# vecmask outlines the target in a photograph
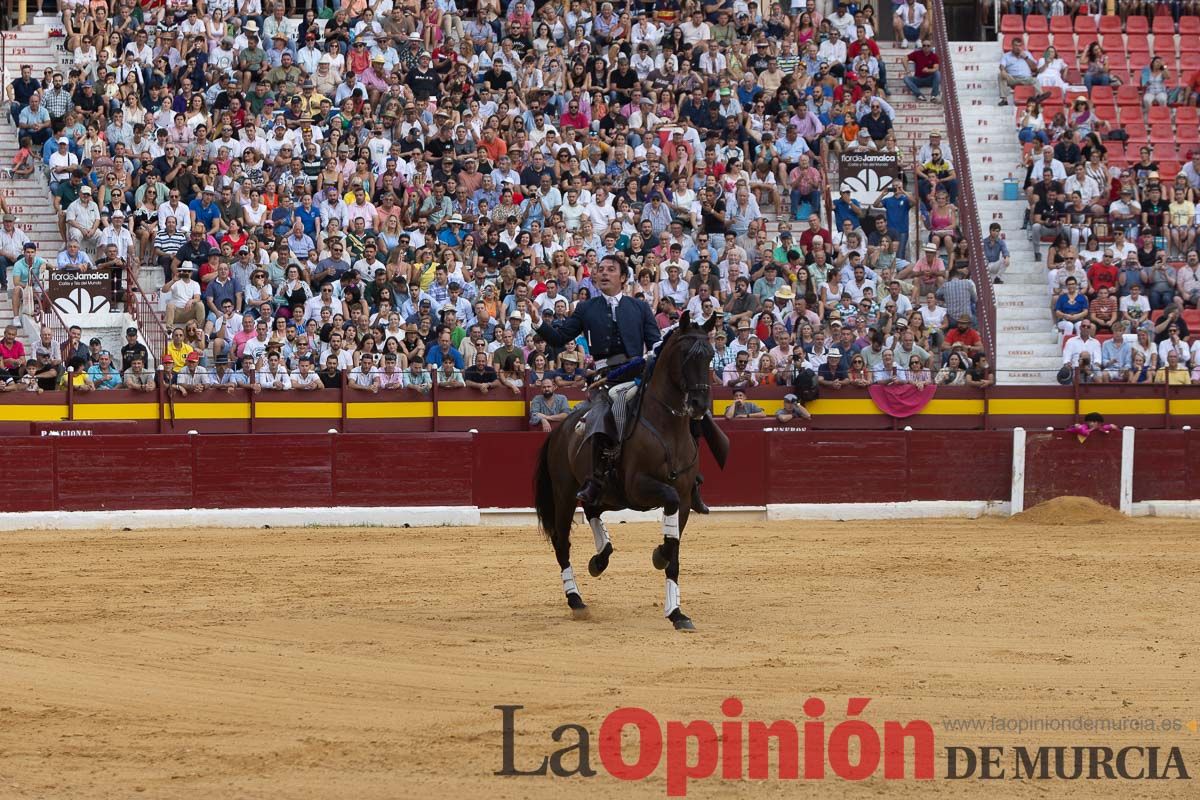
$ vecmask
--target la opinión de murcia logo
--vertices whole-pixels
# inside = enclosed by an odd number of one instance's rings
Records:
[[[934,729],[926,720],[884,721],[880,729],[860,717],[871,698],[848,698],[845,720],[829,725],[823,719],[827,705],[819,698],[809,698],[802,707],[807,719],[800,724],[789,720],[742,720],[743,702],[731,696],[719,707],[725,719],[715,723],[704,720],[661,722],[651,711],[638,707],[621,707],[608,714],[599,725],[597,753],[600,767],[615,779],[643,781],[665,764],[666,792],[669,797],[686,797],[689,782],[718,776],[726,780],[818,780],[830,778],[859,781],[881,774],[885,780],[934,780]],[[947,779],[1191,779],[1178,747],[1130,746],[1117,749],[1101,746],[1041,746],[1037,747],[987,745],[946,747]],[[595,777],[598,773],[592,762],[592,733],[583,724],[561,723],[548,734],[554,750],[516,754],[517,713],[524,705],[494,705],[502,717],[502,764],[494,775],[510,777]],[[636,748],[626,754],[621,743],[636,738]],[[771,750],[776,753],[772,769]]]
[[[882,736],[867,720],[847,719],[833,726],[826,736],[825,702],[818,698],[809,698],[802,707],[808,718],[800,728],[791,720],[742,721],[743,703],[733,696],[722,703],[721,711],[726,718],[716,725],[705,720],[660,722],[649,710],[625,706],[610,713],[600,724],[598,753],[601,766],[613,777],[631,781],[643,780],[655,772],[665,759],[668,797],[686,796],[688,782],[711,777],[719,768],[722,779],[765,780],[772,777],[769,754],[773,742],[777,750],[775,777],[784,780],[825,778],[827,767],[836,777],[858,781],[876,774],[882,762],[885,779],[913,778],[923,780],[934,778],[934,732],[928,721],[884,721]],[[551,740],[568,744],[519,770],[515,752],[515,716],[521,705],[497,705],[502,714],[503,740],[503,766],[495,775],[530,776],[552,774],[559,777],[596,775],[590,759],[591,735],[583,725],[562,724],[551,732]],[[638,744],[636,756],[628,761],[622,751],[622,738],[627,728],[637,732]],[[870,698],[849,698],[845,715],[855,718],[867,708]],[[906,770],[906,743],[912,753],[912,770]],[[689,747],[697,754],[694,760],[689,759]]]

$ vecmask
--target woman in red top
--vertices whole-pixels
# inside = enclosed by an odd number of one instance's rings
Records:
[[[232,251],[236,254],[245,244],[248,239],[248,235],[242,228],[240,221],[237,219],[231,219],[227,229],[221,240],[221,242],[230,244]]]

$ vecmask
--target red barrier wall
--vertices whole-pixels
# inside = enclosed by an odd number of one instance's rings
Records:
[[[21,437],[5,441],[10,479],[0,483],[0,511],[332,506],[474,505],[484,507],[531,507],[533,467],[544,437],[540,433],[495,431],[476,433],[305,434]],[[726,423],[732,450],[725,471],[717,468],[706,448],[702,453],[705,498],[713,506],[921,500],[1007,500],[1011,483],[1011,433],[1000,431],[839,432],[796,429],[764,431],[753,423]],[[1025,507],[1063,494],[1084,495],[1113,506],[1119,505],[1121,434],[1094,435],[1081,444],[1074,435],[1059,431],[1028,433]],[[1135,440],[1133,501],[1200,499],[1200,431],[1139,430]]]
[[[910,500],[1007,500],[1011,485],[1012,434],[1005,432],[918,432],[887,433],[815,432],[804,434],[773,434],[770,443],[768,503],[896,502]]]
[[[1143,431],[1139,430],[1136,434],[1133,475],[1133,502],[1151,500],[1200,500],[1200,440],[1195,432],[1159,430]]]
[[[1122,437],[1119,432],[1092,435],[1081,443],[1076,435],[1062,431],[1028,433],[1026,447],[1025,508],[1056,497],[1067,495],[1084,496],[1113,507],[1120,506],[1120,480]]]
[[[21,465],[21,477],[0,487],[0,511],[336,506],[475,505],[481,507],[531,507],[533,468],[544,437],[538,433],[484,432],[476,434],[304,434],[48,437],[9,440],[9,463]],[[919,499],[1004,500],[1008,495],[1012,435],[1002,432],[945,432],[929,431],[863,433],[744,429],[731,425],[731,459],[720,471],[706,449],[702,451],[705,500],[715,506],[837,502],[874,502]]]

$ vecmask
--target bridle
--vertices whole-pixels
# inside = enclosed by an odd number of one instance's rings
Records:
[[[680,382],[683,386],[684,390],[681,406],[677,408],[670,405],[664,400],[656,396],[655,399],[675,418],[690,418],[689,405],[695,393],[703,392],[707,393],[710,389],[708,381],[691,384],[687,384],[685,368],[689,361],[699,356],[711,361],[711,356],[707,353],[708,341],[706,337],[697,337],[697,341],[692,344],[681,356],[679,362]]]

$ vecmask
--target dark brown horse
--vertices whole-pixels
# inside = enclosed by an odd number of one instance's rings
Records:
[[[692,498],[699,479],[699,445],[689,426],[698,420],[719,464],[723,465],[729,442],[709,417],[709,371],[714,352],[707,336],[715,324],[715,316],[702,326],[693,326],[685,311],[677,328],[665,338],[649,371],[650,376],[641,389],[636,424],[630,421],[614,479],[605,487],[597,505],[584,508],[584,515],[595,537],[596,555],[589,560],[589,573],[596,578],[607,568],[613,548],[600,514],[609,510],[663,508],[663,542],[653,551],[653,565],[666,573],[665,615],[678,630],[694,630],[694,625],[679,607],[679,542],[693,507]],[[535,481],[536,509],[542,530],[553,545],[569,607],[578,619],[588,615],[570,564],[570,533],[576,507],[575,493],[591,471],[590,444],[582,440],[584,408],[577,408],[547,439],[540,452]]]

